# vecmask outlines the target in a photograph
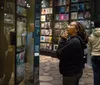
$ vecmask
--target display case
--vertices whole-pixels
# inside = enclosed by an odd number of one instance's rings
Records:
[[[26,33],[27,21],[27,3],[26,5],[27,1],[25,0],[17,0],[16,5],[16,42],[17,40],[16,45],[16,84],[18,84],[24,79],[25,73],[25,63],[26,49],[26,35],[27,31]]]
[[[91,26],[91,1],[89,0],[54,0],[52,1],[53,5],[51,7],[50,2],[52,0],[42,0],[44,1],[40,4],[42,4],[41,19],[41,34],[40,39],[41,37],[41,41],[40,45],[41,44],[40,48],[41,51],[45,50],[44,55],[48,55],[50,53],[51,53],[50,56],[52,56],[52,54],[55,54],[58,46],[58,41],[59,43],[60,36],[65,30],[66,29],[67,29],[68,24],[73,21],[77,21],[85,25],[88,28],[85,30],[90,30]],[[50,8],[52,7],[53,10],[51,16],[47,13],[51,10],[48,11],[49,7]],[[47,22],[48,20],[48,15],[49,17],[49,22]],[[47,52],[47,54],[46,54],[45,53]]]

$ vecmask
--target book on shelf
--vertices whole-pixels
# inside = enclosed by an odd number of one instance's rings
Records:
[[[46,15],[46,21],[52,21],[52,15]]]
[[[60,20],[64,20],[64,14],[59,14]]]
[[[59,44],[54,44],[53,49],[55,51],[57,51],[58,45]]]
[[[43,23],[45,22],[41,23],[41,28],[45,28],[45,23]]]
[[[85,19],[84,24],[87,28],[90,28],[91,22],[90,20],[86,20]]]
[[[85,8],[84,3],[79,3],[78,6],[78,10],[81,11],[85,10]]]
[[[78,19],[84,19],[84,12],[78,12]]]
[[[60,20],[59,15],[60,14],[56,14],[55,16],[55,20]]]
[[[46,15],[41,15],[41,21],[46,21]]]
[[[85,11],[84,18],[86,19],[90,19],[91,17],[91,15],[89,11],[87,11],[86,13]]]
[[[69,20],[69,14],[64,14],[64,20]]]
[[[46,48],[47,50],[51,50],[52,48],[52,44],[48,44],[50,43],[46,44]]]
[[[71,19],[77,19],[77,12],[72,12],[71,15]]]
[[[46,43],[40,43],[40,49],[46,49]]]
[[[71,7],[71,11],[78,11],[78,4],[72,4]]]
[[[41,10],[41,14],[46,14],[46,12],[45,8],[42,8]]]
[[[63,28],[62,27],[61,22],[55,22],[54,27],[54,28],[59,29]]]
[[[77,0],[71,0],[72,3],[77,2],[79,1]]]
[[[45,42],[45,36],[40,36],[40,42]]]
[[[65,11],[65,6],[61,6],[60,9],[60,13],[64,13]]]

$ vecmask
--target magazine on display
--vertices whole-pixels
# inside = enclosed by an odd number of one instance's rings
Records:
[[[53,50],[56,51],[57,51],[58,45],[59,44],[54,44]]]
[[[45,42],[45,36],[40,36],[40,42]]]
[[[46,15],[46,21],[52,21],[52,15]]]
[[[77,12],[72,12],[71,15],[71,19],[77,19]]]
[[[72,3],[77,2],[79,1],[77,0],[71,0]]]
[[[78,19],[84,19],[84,12],[79,12],[78,15]]]
[[[78,4],[78,10],[81,11],[85,10],[84,3],[80,3],[82,4]]]
[[[41,21],[46,21],[46,15],[41,15]]]
[[[46,43],[40,43],[40,49],[46,49]]]
[[[78,4],[72,4],[71,7],[71,11],[78,11]]]
[[[87,11],[86,13],[85,11],[84,18],[86,19],[90,19],[91,17],[91,15],[89,11]]]
[[[64,20],[69,20],[69,14],[65,14],[64,16]]]
[[[65,11],[65,6],[61,6],[63,7],[60,7],[60,13],[64,13]]]
[[[59,15],[60,14],[55,14],[55,20],[59,21],[60,20]]]
[[[47,50],[51,50],[52,48],[52,44],[46,44],[46,48]]]
[[[55,22],[54,27],[56,29],[61,29],[62,27],[61,26],[61,22]]]

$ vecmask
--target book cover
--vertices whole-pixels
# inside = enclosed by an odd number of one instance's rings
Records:
[[[72,3],[77,2],[79,1],[77,0],[71,0]]]
[[[46,14],[46,9],[41,9],[41,14]]]
[[[48,22],[45,22],[45,28],[48,28]]]
[[[72,4],[71,7],[71,11],[78,11],[78,4]]]
[[[51,28],[51,22],[47,22],[47,28]]]
[[[52,21],[52,15],[46,15],[46,21]]]
[[[59,44],[54,44],[53,49],[55,51],[57,51],[58,45]]]
[[[54,27],[55,28],[59,28],[60,26],[59,22],[55,22]]]
[[[60,20],[59,15],[60,14],[56,14],[55,16],[55,20]]]
[[[18,15],[22,15],[22,8],[18,6],[17,7],[17,13]]]
[[[60,14],[59,17],[60,15],[60,20],[64,20],[64,14]]]
[[[69,20],[69,14],[65,14],[64,16],[64,20]]]
[[[78,10],[81,11],[85,10],[84,3],[80,3],[78,6]]]
[[[53,13],[53,9],[51,8],[49,8],[49,14],[52,14]]]
[[[46,43],[40,43],[40,49],[46,49]]]
[[[73,12],[72,14],[71,12],[71,19],[77,19],[77,12]]]
[[[86,20],[85,19],[84,24],[87,28],[90,28],[91,22],[90,20]]]
[[[41,23],[41,28],[45,28],[45,23]]]
[[[60,7],[60,13],[64,13],[65,11],[65,6],[61,6],[63,7]]]
[[[41,21],[46,21],[46,15],[41,15]]]
[[[84,19],[84,12],[79,12],[78,15],[78,19]]]
[[[51,50],[52,48],[52,44],[46,44],[46,48],[47,50]]]
[[[40,36],[40,42],[45,42],[45,36]]]
[[[86,11],[88,12],[85,12],[84,18],[86,19],[90,19],[91,15],[90,12]]]

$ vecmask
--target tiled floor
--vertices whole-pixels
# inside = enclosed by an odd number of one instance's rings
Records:
[[[59,72],[59,67],[58,69],[59,61],[59,60],[55,58],[51,58],[50,56],[42,56],[44,55],[40,56],[40,68],[39,69],[40,73],[39,71],[40,77],[39,75],[40,85],[62,85],[62,76]],[[80,80],[80,84],[78,85],[93,85],[93,80],[92,69],[90,68],[86,65],[86,69],[85,67],[84,72],[82,78]],[[28,64],[26,64],[26,69],[27,75],[26,73],[27,78],[26,76],[26,82],[24,81],[25,79],[18,85],[34,85],[28,80],[30,80],[30,76],[32,76],[32,74],[29,69],[30,67],[30,65]],[[9,83],[9,85],[14,85],[14,74],[12,74],[12,77]]]
[[[40,59],[40,85],[62,85],[62,76],[59,72],[59,67],[58,69],[59,61],[59,60],[55,58],[51,58],[50,56],[46,57],[48,56],[41,56]],[[93,85],[93,80],[92,69],[86,65],[86,69],[85,67],[84,72],[82,78],[80,80],[80,85]]]

